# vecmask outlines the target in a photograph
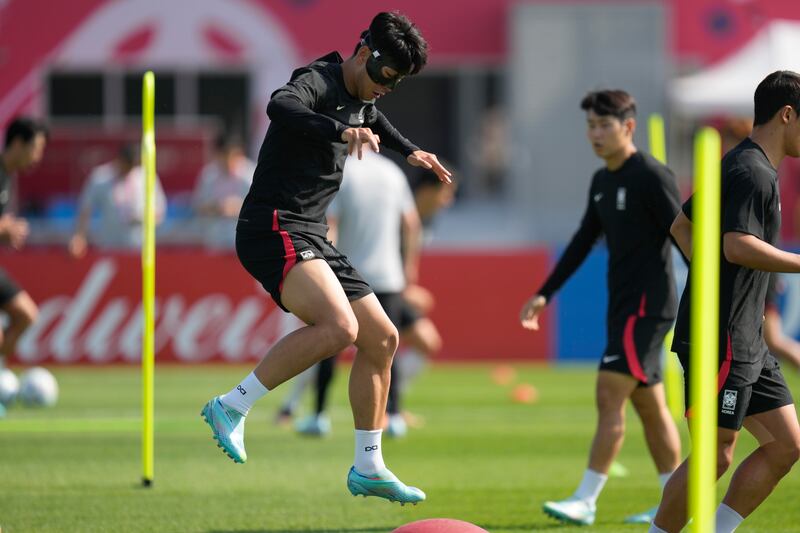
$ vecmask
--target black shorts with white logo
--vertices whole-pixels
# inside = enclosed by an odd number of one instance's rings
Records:
[[[369,285],[352,265],[348,259],[325,238],[315,234],[281,229],[276,211],[272,230],[253,229],[239,224],[236,235],[236,250],[238,258],[244,267],[270,294],[278,306],[285,311],[290,312],[281,303],[281,294],[286,275],[298,262],[319,259],[326,261],[339,281],[349,301],[357,300],[373,292]]]
[[[778,361],[770,353],[763,360],[755,362],[739,362],[732,359],[728,351],[728,356],[721,362],[717,376],[718,404],[717,409],[718,427],[734,430],[740,430],[746,417],[793,404],[793,399],[784,379]],[[689,390],[690,376],[689,358],[687,354],[678,354],[684,369],[684,381],[687,419],[692,415],[691,407],[692,403]]]
[[[10,302],[15,296],[20,293],[22,289],[20,287],[17,283],[4,269],[0,268],[0,306],[3,306]]]
[[[650,386],[660,383],[662,379],[661,365],[664,338],[672,326],[673,320],[635,315],[630,316],[609,321],[608,328],[608,342],[599,366],[599,370],[617,372],[632,376],[639,381],[639,386]]]

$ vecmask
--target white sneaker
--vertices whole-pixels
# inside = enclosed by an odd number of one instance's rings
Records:
[[[322,413],[318,415],[310,415],[299,420],[295,423],[295,428],[298,433],[308,436],[321,437],[327,436],[331,431],[331,423],[328,417]]]
[[[591,525],[595,522],[596,507],[584,500],[571,497],[564,500],[552,502],[550,501],[544,503],[543,510],[547,515],[563,522],[578,525]]]
[[[624,523],[633,524],[650,524],[654,519],[658,509],[658,506],[655,506],[647,511],[629,516],[624,519]]]

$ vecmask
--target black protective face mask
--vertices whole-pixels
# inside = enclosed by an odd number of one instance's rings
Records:
[[[389,89],[394,89],[397,84],[405,77],[405,73],[388,58],[380,53],[380,51],[372,47],[369,36],[369,33],[365,38],[361,39],[361,44],[368,47],[371,51],[366,64],[366,70],[368,75],[373,82]],[[388,77],[383,74],[383,67],[392,68],[398,72],[396,75]]]

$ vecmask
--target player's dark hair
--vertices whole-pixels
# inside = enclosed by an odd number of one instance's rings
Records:
[[[134,143],[125,143],[118,148],[117,154],[117,158],[128,166],[132,167],[136,165],[138,156],[138,146]]]
[[[19,116],[13,119],[6,129],[4,147],[7,148],[12,144],[14,140],[19,139],[26,144],[30,143],[33,138],[38,134],[48,135],[48,130],[43,123],[30,117]]]
[[[445,185],[432,170],[416,167],[416,172],[410,173],[408,180],[410,188],[414,193],[423,188],[430,187],[438,189],[445,186]],[[438,158],[441,164],[453,172],[453,174],[450,179],[453,185],[458,184],[457,170],[454,165],[442,158]]]
[[[243,149],[244,147],[244,143],[240,136],[229,133],[219,133],[214,140],[214,148],[216,151],[223,152],[238,148]]]
[[[754,126],[760,126],[770,121],[780,109],[787,105],[792,107],[800,115],[800,74],[790,71],[775,71],[762,80],[756,89],[754,96]]]
[[[582,99],[580,106],[583,111],[592,111],[599,116],[612,116],[617,118],[622,121],[636,116],[636,103],[633,97],[625,91],[621,90],[602,90],[590,92]]]
[[[392,64],[397,66],[400,71],[406,75],[413,75],[419,73],[427,62],[428,45],[416,25],[403,15],[396,11],[378,13],[371,22],[369,29],[361,33],[361,41],[355,46],[354,55],[365,41],[370,49],[379,51],[390,59]]]

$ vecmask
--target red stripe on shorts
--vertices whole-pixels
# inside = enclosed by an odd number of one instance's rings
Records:
[[[630,316],[627,320],[624,331],[623,344],[625,355],[631,374],[637,379],[643,383],[647,383],[648,380],[641,366],[639,361],[634,338],[634,330],[637,319],[645,315],[646,294],[643,294],[641,300],[638,313]]]
[[[273,225],[272,230],[278,232],[282,238],[285,252],[284,258],[286,262],[284,266],[281,281],[279,285],[279,291],[282,291],[284,281],[289,271],[296,263],[296,252],[290,237],[286,231],[280,229],[277,210],[273,210]]]
[[[718,387],[717,393],[721,392],[722,389],[729,374],[732,360],[732,349],[730,333],[727,334],[726,349],[726,355],[720,366],[717,377]],[[691,407],[686,409],[685,415],[687,418],[691,417]]]

